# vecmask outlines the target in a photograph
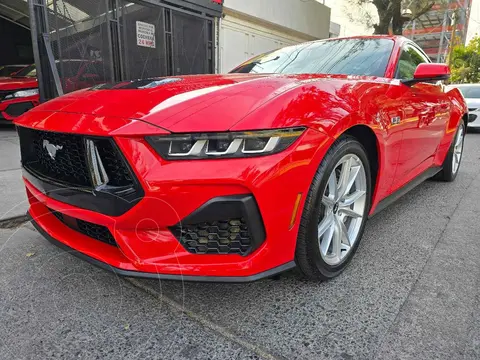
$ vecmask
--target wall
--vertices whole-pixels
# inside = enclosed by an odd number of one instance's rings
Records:
[[[29,64],[33,63],[33,57],[30,31],[9,21],[0,18],[0,46],[1,52],[0,61],[0,65],[11,64]]]
[[[341,25],[333,22],[330,22],[330,31],[329,29],[330,35],[329,33],[330,38],[334,38],[339,37],[341,29]]]
[[[304,34],[309,36],[313,39],[329,38],[330,14],[330,8],[316,1],[288,0],[224,0],[224,7],[237,12],[280,26],[287,28],[293,33]]]
[[[220,57],[219,64],[219,69],[220,73],[225,73],[231,70],[236,66],[248,59],[259,54],[286,46],[311,40],[311,38],[301,37],[295,36],[276,28],[265,26],[247,21],[247,20],[230,15],[226,15],[221,21],[220,32],[219,53]]]

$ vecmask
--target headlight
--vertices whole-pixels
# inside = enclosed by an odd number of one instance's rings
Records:
[[[304,132],[305,128],[301,127],[283,129],[239,132],[207,133],[182,134],[163,136],[149,136],[145,138],[148,142],[163,158],[171,160],[186,159],[229,158],[235,158],[259,156],[276,153],[284,150],[294,143],[297,138]]]
[[[28,97],[31,96],[38,95],[39,92],[38,87],[37,89],[33,89],[21,90],[9,95],[5,97],[5,99],[14,98]]]

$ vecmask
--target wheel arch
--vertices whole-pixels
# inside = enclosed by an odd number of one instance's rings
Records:
[[[469,115],[470,114],[466,113],[462,116],[463,122],[464,120],[465,129],[467,128],[469,120]]]
[[[376,192],[378,183],[378,178],[380,166],[380,144],[376,134],[369,126],[361,124],[357,124],[345,130],[341,135],[348,135],[353,137],[362,144],[366,151],[370,166],[371,177],[372,185],[372,200],[371,204],[373,205],[373,201],[375,197]]]

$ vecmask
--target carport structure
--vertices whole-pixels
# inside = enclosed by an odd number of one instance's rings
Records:
[[[0,6],[0,16],[24,28],[30,28],[41,99],[43,101],[73,90],[101,83],[157,76],[215,72],[215,39],[216,19],[221,15],[222,7],[221,1],[201,0],[171,0],[167,2],[160,0],[136,1],[112,0],[3,0]]]
[[[2,18],[28,30],[30,29],[28,9],[28,5],[26,1],[20,0],[3,0],[0,3],[0,18]]]
[[[28,5],[26,1],[18,0],[0,0],[0,65],[15,65],[22,64],[27,65],[33,63],[33,56],[31,44],[30,28],[28,10]]]

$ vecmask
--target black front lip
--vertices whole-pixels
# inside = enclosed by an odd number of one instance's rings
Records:
[[[194,282],[212,282],[235,283],[245,283],[257,281],[266,278],[271,277],[288,270],[295,268],[296,264],[292,261],[269,270],[254,275],[242,277],[216,276],[204,276],[178,275],[154,273],[140,272],[120,269],[98,260],[76,250],[62,243],[51,236],[35,221],[28,212],[28,215],[32,224],[42,236],[44,236],[48,241],[66,251],[98,267],[120,276],[149,279],[166,280]]]
[[[118,195],[114,192],[109,192],[107,188],[102,189],[102,191],[97,191],[93,189],[87,189],[75,187],[69,187],[63,184],[55,183],[50,179],[44,179],[38,174],[34,174],[23,166],[23,177],[27,180],[38,190],[47,196],[58,201],[78,207],[111,216],[120,216],[130,209],[142,199],[144,195],[143,189],[139,187],[136,189],[132,188],[126,189],[126,194],[122,196]]]

